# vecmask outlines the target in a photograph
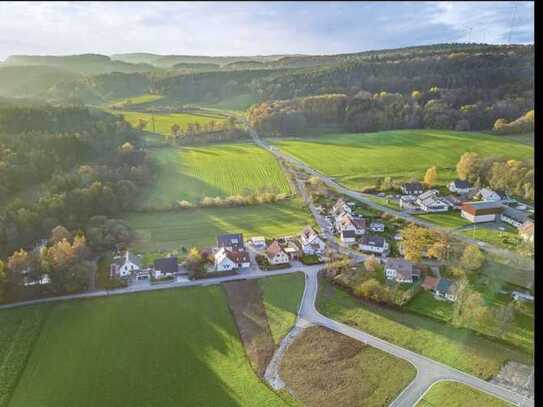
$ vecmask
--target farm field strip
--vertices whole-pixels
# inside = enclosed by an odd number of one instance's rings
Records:
[[[455,166],[461,155],[467,151],[477,152],[483,156],[498,155],[513,159],[533,158],[533,147],[511,139],[481,133],[434,130],[397,130],[372,133],[324,133],[320,136],[304,138],[268,139],[276,146],[324,174],[335,178],[347,187],[358,189],[373,185],[377,178],[388,176],[398,180],[421,179],[428,167],[436,165],[438,174],[438,182],[443,184],[455,178]]]

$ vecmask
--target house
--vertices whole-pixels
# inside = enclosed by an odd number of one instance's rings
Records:
[[[470,192],[472,188],[469,182],[463,180],[459,180],[457,179],[448,184],[448,188],[451,192],[459,194],[465,194]]]
[[[265,249],[266,247],[266,243],[265,238],[261,236],[256,236],[258,237],[253,237],[252,236],[251,241],[253,245],[256,249]]]
[[[132,272],[137,271],[141,269],[141,257],[132,254],[127,250],[123,258],[115,261],[111,264],[110,269],[110,277],[116,277],[125,278],[130,276]]]
[[[269,263],[272,265],[288,264],[290,260],[289,257],[278,242],[279,241],[275,240],[266,248],[266,257]]]
[[[424,290],[428,290],[433,291],[436,289],[439,279],[438,281],[438,278],[430,276],[426,276],[421,286]]]
[[[451,195],[447,195],[447,196],[441,198],[441,201],[449,206],[450,208],[455,209],[461,209],[463,202],[466,202],[470,200],[468,198]]]
[[[340,238],[343,243],[354,243],[356,240],[356,235],[354,231],[352,230],[342,230],[340,234]]]
[[[401,241],[403,238],[400,232],[397,233],[393,236],[395,237],[393,237],[395,241]]]
[[[343,213],[351,214],[352,210],[350,206],[346,204],[344,200],[340,197],[335,204],[333,206],[331,212],[333,216],[338,216],[342,214]]]
[[[485,201],[497,202],[502,200],[502,196],[496,192],[488,188],[483,188],[479,190],[479,191],[476,195],[480,200]]]
[[[420,270],[417,268],[410,262],[402,258],[388,258],[385,262],[384,269],[385,267],[385,277],[390,280],[393,280],[399,283],[412,283],[416,280],[420,278]]]
[[[406,183],[402,184],[400,188],[403,194],[406,195],[419,195],[419,194],[423,193],[424,189],[423,185],[421,183],[417,182],[409,182],[411,183]]]
[[[374,232],[384,232],[385,228],[385,226],[383,223],[379,222],[372,222],[370,225],[370,230]]]
[[[51,282],[49,275],[47,273],[41,274],[40,279],[34,279],[27,277],[29,276],[24,276],[23,280],[23,284],[24,286],[43,285],[47,285]],[[23,272],[23,274],[27,274],[25,273]]]
[[[436,190],[428,190],[418,196],[415,202],[419,207],[422,210],[426,212],[440,212],[447,211],[449,208],[447,204],[441,201],[438,197],[439,192]]]
[[[383,238],[379,236],[366,236],[361,239],[360,245],[360,249],[363,251],[379,254],[383,254],[387,252],[389,248],[388,242]]]
[[[512,294],[512,298],[517,301],[520,301],[533,302],[535,297],[527,293],[517,291],[513,291]]]
[[[417,197],[413,195],[405,195],[400,197],[400,208],[404,209],[413,210],[417,209],[417,205],[415,203],[417,199]]]
[[[360,217],[356,217],[349,214],[345,214],[336,219],[336,229],[340,232],[344,231],[351,230],[358,236],[365,234],[366,230],[366,220]]]
[[[288,241],[286,246],[283,249],[288,256],[290,261],[295,260],[297,260],[300,256],[300,252],[299,248],[296,243],[292,241]]]
[[[517,228],[519,228],[525,222],[530,219],[530,214],[510,207],[506,206],[500,216],[500,219],[504,222],[509,224]]]
[[[244,249],[244,243],[243,236],[240,232],[239,234],[229,234],[219,235],[217,239],[217,248],[238,249]]]
[[[178,272],[178,268],[177,257],[169,257],[165,258],[159,258],[154,261],[153,271],[153,275],[155,279],[172,276]]]
[[[496,202],[488,201],[482,201],[478,202],[466,202],[462,204],[461,216],[473,223],[487,222],[491,222],[496,220],[497,216],[503,211],[503,207],[500,203]]]
[[[215,263],[215,271],[229,271],[244,268],[250,267],[250,257],[248,253],[244,250],[236,249],[237,248],[230,249],[223,247],[216,252],[214,257]]]
[[[311,255],[322,254],[325,249],[325,244],[316,231],[312,227],[307,226],[301,233],[299,237],[299,241],[301,246],[302,252],[307,255]]]
[[[525,241],[533,243],[534,239],[534,222],[530,220],[527,220],[518,228],[519,234],[521,238]]]
[[[443,278],[440,278],[438,282],[434,291],[435,297],[442,298],[446,299],[452,302],[455,302],[457,298],[456,293],[457,287],[455,282],[451,280]]]

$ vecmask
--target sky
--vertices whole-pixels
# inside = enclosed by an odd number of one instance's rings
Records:
[[[163,54],[209,55],[259,55],[296,53],[309,54],[330,54],[449,42],[534,43],[534,2],[525,2],[269,2],[16,2],[2,1],[0,5],[0,61],[13,54],[62,55],[88,53],[108,54],[134,52],[149,52]]]

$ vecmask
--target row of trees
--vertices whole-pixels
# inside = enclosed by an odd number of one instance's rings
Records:
[[[232,207],[253,205],[277,202],[281,201],[287,198],[288,194],[284,193],[262,192],[255,192],[255,193],[243,196],[241,195],[233,195],[225,197],[203,197],[200,201],[198,205],[195,205],[185,200],[177,202],[177,207],[183,209],[193,208],[197,206],[201,207]]]
[[[483,185],[487,185],[499,191],[503,191],[533,203],[535,190],[534,179],[534,164],[533,160],[508,160],[504,158],[489,157],[485,159],[475,152],[466,152],[460,158],[456,166],[457,173],[460,179],[469,181],[478,186]]]

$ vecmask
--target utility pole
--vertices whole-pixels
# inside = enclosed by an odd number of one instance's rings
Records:
[[[157,134],[156,133],[155,126],[154,113],[152,113],[152,119],[153,133]]]

